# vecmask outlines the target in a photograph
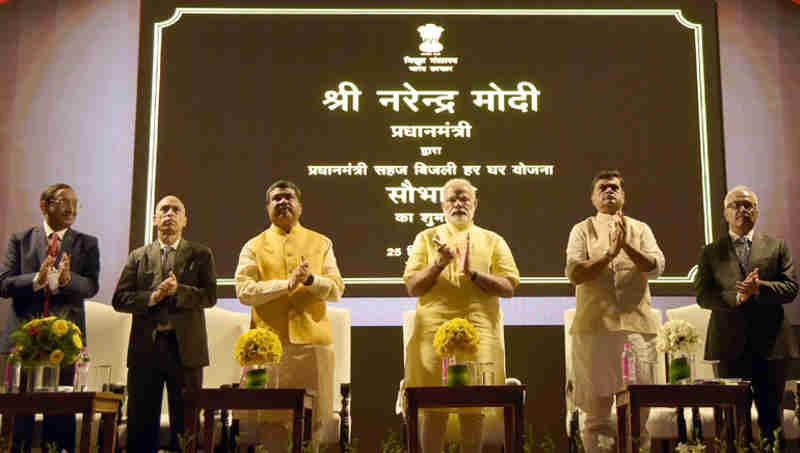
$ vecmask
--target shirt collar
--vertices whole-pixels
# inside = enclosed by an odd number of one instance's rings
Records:
[[[53,230],[46,221],[43,222],[46,238],[50,238],[51,234],[54,232],[58,235],[60,241],[63,241],[64,237],[65,234],[68,229],[69,228],[65,228],[61,230],[57,231]]]
[[[613,224],[617,217],[617,214],[605,214],[607,213],[598,212],[595,217],[595,218],[600,224],[607,225]]]
[[[172,248],[173,250],[177,250],[179,244],[182,239],[183,238],[179,236],[177,240],[174,243],[170,244],[166,244],[162,242],[160,238],[158,238],[158,242],[160,246],[161,250],[168,246]]]
[[[272,223],[268,229],[268,230],[273,232],[274,233],[283,236],[288,236],[296,232],[301,226],[299,222],[299,220],[292,228],[288,233],[284,230],[278,226]]]
[[[445,223],[450,233],[454,235],[460,232],[463,232],[471,229],[474,224],[475,223],[471,222],[466,225],[461,226],[455,225],[451,223],[449,221]]]
[[[752,228],[748,233],[743,236],[746,237],[750,243],[752,243],[754,232],[754,228]],[[734,242],[740,238],[742,236],[740,236],[731,230],[729,230],[729,234],[731,238],[732,241]]]

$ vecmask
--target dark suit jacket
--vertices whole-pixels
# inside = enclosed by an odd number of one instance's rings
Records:
[[[46,256],[48,245],[44,226],[37,226],[11,235],[3,261],[0,265],[0,297],[12,299],[13,308],[9,313],[0,336],[0,351],[9,351],[12,346],[9,336],[23,321],[42,314],[45,295],[44,289],[33,292],[33,280]],[[95,295],[99,288],[99,272],[100,268],[98,242],[97,238],[68,228],[64,236],[56,265],[60,262],[63,252],[70,256],[71,282],[67,285],[60,288],[58,294],[51,295],[50,310],[52,314],[60,314],[77,325],[84,332],[83,340],[86,332],[84,300]]]
[[[768,359],[793,358],[800,356],[790,324],[784,315],[783,304],[793,302],[798,292],[798,286],[793,267],[792,257],[785,241],[755,232],[753,238],[748,268],[743,270],[738,260],[734,245],[729,235],[703,248],[699,258],[699,269],[695,279],[698,305],[712,310],[708,328],[705,355],[706,360],[733,360],[740,357],[748,345],[756,354]],[[740,306],[736,306],[737,293],[735,283],[744,279],[755,267],[759,267],[760,294],[752,297]]]
[[[157,325],[158,307],[166,302],[169,313],[169,319],[175,329],[183,367],[200,367],[209,365],[208,345],[204,309],[216,305],[216,276],[213,254],[208,247],[182,239],[177,248],[173,269],[178,282],[177,294],[152,307],[147,307],[152,292],[167,276],[162,276],[162,264],[160,246],[157,241],[137,249],[131,253],[119,279],[112,303],[115,310],[133,314],[133,319],[129,345],[127,363],[129,367],[148,365],[153,362],[154,348],[154,331]]]

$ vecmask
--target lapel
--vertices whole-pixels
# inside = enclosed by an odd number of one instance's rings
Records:
[[[58,255],[56,261],[56,267],[60,262],[61,258],[65,252],[72,258],[72,250],[73,244],[75,237],[75,233],[71,229],[67,229],[62,240]]]
[[[45,232],[43,226],[36,226],[34,229],[31,240],[32,240],[32,248],[36,249],[36,254],[38,261],[35,266],[37,270],[39,269],[46,258],[48,244]]]
[[[727,232],[722,244],[722,259],[728,262],[730,267],[734,269],[736,273],[740,274],[740,279],[743,279],[746,275],[746,271],[741,264],[735,249],[734,243],[729,234]],[[752,262],[752,249],[751,254],[750,262]]]
[[[756,266],[764,257],[766,255],[768,255],[769,251],[765,250],[765,244],[764,239],[761,234],[756,232],[753,236],[748,264],[748,273],[752,271]]]
[[[161,263],[162,259],[161,257],[160,244],[156,241],[152,241],[148,246],[146,254],[149,262],[148,269],[153,272],[156,277],[153,281],[156,286],[161,280]]]
[[[177,278],[180,283],[182,279],[184,268],[191,254],[191,248],[186,240],[182,238],[179,244],[176,252],[174,264],[173,271]]]

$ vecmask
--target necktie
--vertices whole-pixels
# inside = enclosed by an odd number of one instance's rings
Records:
[[[174,260],[170,258],[174,250],[172,247],[166,246],[162,248],[162,281],[168,278],[173,266]],[[158,312],[158,325],[165,325],[169,323],[168,313],[169,315],[168,304],[171,300],[171,296],[169,296],[161,302]]]
[[[51,234],[51,238],[48,249],[47,254],[50,256],[56,257],[58,255],[60,238],[55,232]]]
[[[174,249],[169,246],[165,246],[167,247],[162,248],[162,276],[165,280],[167,278],[172,269],[174,261],[170,259],[172,253]]]
[[[54,231],[50,236],[50,240],[47,251],[47,256],[57,257],[58,255],[60,238]],[[49,308],[51,300],[51,290],[48,284],[45,288],[45,297],[43,303],[43,316],[45,317],[49,316]]]
[[[744,269],[748,268],[750,252],[750,242],[748,238],[744,237],[739,237],[735,242],[735,246],[736,250],[740,263]]]

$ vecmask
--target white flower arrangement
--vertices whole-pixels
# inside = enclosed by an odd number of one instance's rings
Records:
[[[705,453],[705,449],[706,449],[705,445],[699,444],[691,444],[679,443],[676,447],[676,453]]]
[[[689,323],[683,320],[670,320],[662,325],[658,332],[656,344],[658,351],[673,353],[679,352],[690,353],[695,350],[700,341],[699,335],[694,327]]]
[[[614,447],[615,445],[615,437],[602,435],[603,434],[598,434],[597,439],[598,446],[601,450],[611,452],[616,449]]]

